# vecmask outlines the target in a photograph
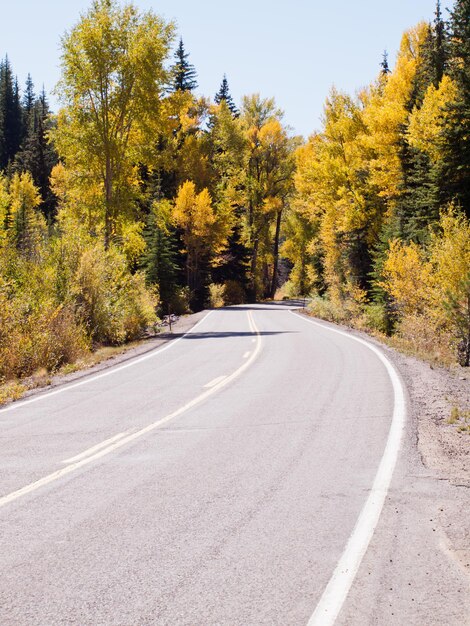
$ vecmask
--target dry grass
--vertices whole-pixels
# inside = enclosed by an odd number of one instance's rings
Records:
[[[447,423],[451,425],[456,425],[458,432],[462,433],[466,433],[470,434],[470,409],[463,409],[458,406],[453,406],[449,417]]]
[[[84,355],[72,363],[68,363],[59,368],[54,372],[54,376],[60,377],[68,375],[79,371],[88,369],[99,364],[122,354],[132,349],[141,345],[146,340],[139,340],[127,344],[123,346],[107,346],[97,347],[94,351]],[[30,376],[23,379],[10,381],[0,384],[0,406],[12,401],[20,400],[28,391],[50,385],[52,381],[52,376],[44,367],[36,371]]]
[[[308,308],[309,314],[335,323],[342,324],[370,334],[391,347],[407,355],[416,357],[434,366],[455,367],[457,363],[457,353],[452,335],[444,330],[436,330],[435,325],[426,317],[414,315],[410,315],[402,319],[393,336],[388,336],[383,330],[386,325],[383,317],[383,313],[378,305],[367,305],[361,308],[354,303],[349,305],[345,303],[341,305],[332,302],[326,298],[313,298]]]

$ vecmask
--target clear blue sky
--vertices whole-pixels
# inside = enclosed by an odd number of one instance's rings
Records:
[[[167,19],[175,21],[191,61],[197,68],[200,93],[212,97],[219,87],[223,74],[227,74],[233,97],[238,103],[243,95],[258,92],[264,97],[274,96],[278,104],[285,112],[285,120],[298,133],[306,136],[319,127],[323,104],[331,85],[351,93],[372,81],[378,72],[383,50],[388,49],[391,64],[393,64],[403,31],[421,20],[432,20],[436,0],[290,0],[231,0],[133,0],[142,9],[150,8]],[[78,21],[80,14],[90,6],[92,0],[12,0],[3,4],[0,25],[0,56],[8,55],[22,86],[29,71],[38,90],[43,83],[49,93],[59,77],[60,37]],[[452,0],[442,0],[444,16],[453,4]],[[55,100],[51,96],[51,105],[56,108]]]

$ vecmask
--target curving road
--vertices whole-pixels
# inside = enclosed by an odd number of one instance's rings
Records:
[[[464,624],[469,612],[468,597],[459,568],[445,555],[428,518],[440,489],[422,468],[412,445],[410,423],[403,428],[402,386],[379,352],[326,324],[311,323],[285,305],[251,305],[213,311],[184,336],[151,353],[101,373],[0,410],[0,621],[1,625],[196,625],[419,624]]]

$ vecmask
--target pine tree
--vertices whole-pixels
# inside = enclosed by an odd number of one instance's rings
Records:
[[[0,157],[0,170],[5,169],[10,161],[12,162],[20,146],[22,138],[22,114],[19,91],[17,80],[14,80],[12,69],[8,57],[0,64],[0,146],[1,150]]]
[[[185,52],[183,41],[181,37],[177,50],[174,55],[176,62],[172,69],[172,76],[171,91],[193,91],[198,87],[197,80],[197,74],[193,65],[188,62],[189,53]]]
[[[458,96],[455,102],[448,106],[448,122],[444,130],[444,157],[442,165],[442,177],[446,182],[442,197],[443,202],[455,200],[464,210],[466,215],[470,217],[470,52],[470,0],[457,0],[453,8],[450,12],[449,36],[449,71],[458,88]]]
[[[215,96],[215,100],[216,104],[220,104],[223,99],[234,117],[238,117],[239,112],[236,106],[230,93],[229,88],[228,82],[225,73],[219,90]]]

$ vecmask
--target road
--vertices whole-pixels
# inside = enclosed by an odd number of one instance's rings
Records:
[[[392,368],[378,351],[327,324],[311,323],[287,305],[249,305],[214,311],[202,319],[189,333],[144,356],[0,410],[0,621],[1,625],[235,625],[394,624],[459,625],[469,623],[468,580],[443,547],[431,516],[438,502],[445,501],[445,486],[426,474],[414,447],[413,430],[399,393],[407,394]]]

